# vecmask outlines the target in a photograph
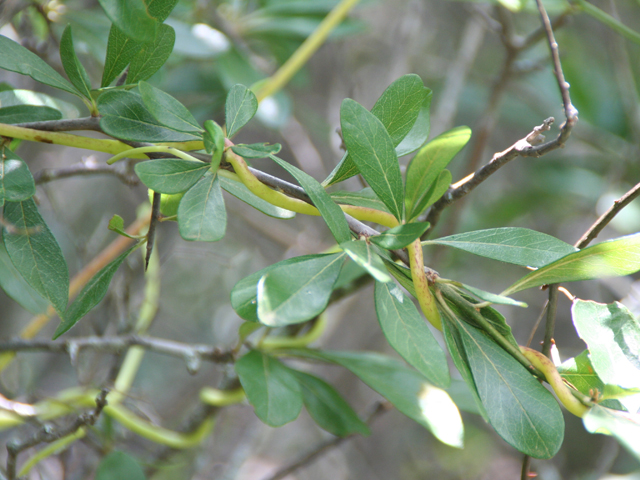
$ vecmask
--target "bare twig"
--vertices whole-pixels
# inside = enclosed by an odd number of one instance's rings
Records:
[[[280,480],[296,471],[309,465],[325,453],[359,434],[352,434],[345,437],[338,437],[325,442],[318,446],[298,460],[287,466],[279,470],[274,474],[263,480]],[[382,414],[389,410],[392,406],[387,402],[380,402],[375,405],[373,412],[367,418],[367,424],[371,423]]]
[[[600,232],[608,225],[619,212],[640,195],[640,183],[638,183],[621,197],[614,201],[613,205],[603,214],[598,219],[585,233],[575,245],[577,248],[581,249],[587,246],[591,241],[595,239]]]
[[[524,455],[521,472],[521,480],[530,480],[531,477],[529,476],[530,472],[531,457],[527,455]]]
[[[145,262],[145,272],[148,267],[154,245],[156,231],[157,231],[158,220],[160,215],[161,195],[160,193],[153,191],[152,206],[150,217],[149,228],[147,234],[147,240]]]
[[[94,425],[103,409],[107,404],[106,398],[109,390],[104,388],[96,399],[96,406],[92,411],[81,414],[67,427],[53,428],[49,425],[42,426],[42,429],[31,438],[21,442],[13,441],[7,443],[7,476],[8,480],[16,480],[16,467],[17,457],[22,451],[35,446],[41,443],[50,443],[72,434],[82,427],[88,425]]]
[[[76,364],[78,353],[83,349],[88,349],[113,353],[122,353],[132,346],[140,346],[148,350],[184,359],[188,364],[193,363],[195,359],[208,361],[216,363],[228,363],[233,361],[233,353],[210,345],[202,344],[190,344],[154,337],[130,335],[126,336],[104,337],[95,336],[74,338],[62,341],[17,339],[0,342],[0,352],[39,351],[48,351],[54,353],[65,353],[70,355],[72,364]]]
[[[555,327],[558,297],[558,284],[554,284],[549,286],[547,312],[545,326],[545,333],[541,351],[545,356],[550,357],[551,349]]]
[[[95,161],[95,157],[91,156],[85,159],[81,162],[64,168],[56,169],[44,169],[40,170],[34,174],[34,179],[36,184],[41,184],[65,178],[77,176],[82,176],[104,174],[114,175],[124,183],[128,185],[134,186],[140,183],[137,176],[126,172],[117,167],[104,164],[100,164]]]

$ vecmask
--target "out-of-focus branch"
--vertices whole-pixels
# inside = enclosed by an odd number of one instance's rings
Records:
[[[68,426],[53,429],[48,425],[43,426],[42,429],[31,438],[21,442],[13,441],[7,443],[7,476],[8,480],[16,480],[16,465],[17,457],[22,451],[42,443],[50,443],[72,434],[87,425],[94,425],[103,409],[107,404],[106,398],[109,390],[104,388],[96,399],[96,406],[92,411],[81,414]]]
[[[90,156],[81,162],[67,167],[56,169],[44,169],[40,170],[34,174],[34,180],[36,184],[41,184],[61,179],[77,176],[83,176],[103,174],[114,175],[124,183],[131,186],[139,185],[140,181],[135,174],[124,171],[120,168],[114,166],[97,163],[94,157]]]

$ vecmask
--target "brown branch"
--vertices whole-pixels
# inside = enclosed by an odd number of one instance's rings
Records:
[[[94,425],[103,409],[107,404],[106,397],[110,390],[104,388],[96,399],[96,407],[89,412],[81,414],[68,426],[52,429],[50,425],[44,425],[40,431],[31,438],[21,442],[15,441],[11,441],[7,443],[7,476],[8,480],[16,480],[16,473],[17,457],[22,451],[35,446],[41,443],[50,443],[72,434],[82,427],[88,425]]]
[[[287,466],[279,470],[274,474],[263,480],[280,480],[300,469],[306,467],[327,452],[359,434],[352,434],[345,437],[338,437],[322,443],[313,450],[298,460]],[[391,404],[388,402],[380,402],[375,405],[373,412],[368,417],[366,423],[369,424],[371,423],[382,414],[391,409]]]
[[[598,219],[585,233],[576,243],[575,246],[580,249],[586,247],[591,241],[595,239],[598,235],[613,219],[619,212],[640,195],[640,183],[638,183],[621,197],[614,201],[613,205],[603,214]]]

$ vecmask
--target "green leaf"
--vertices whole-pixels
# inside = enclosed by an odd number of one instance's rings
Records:
[[[421,199],[419,204],[413,209],[410,221],[416,218],[420,215],[430,206],[442,197],[450,187],[452,180],[452,176],[450,171],[445,169],[446,170],[441,171],[436,180],[431,185],[431,186]]]
[[[400,288],[393,283],[386,283],[376,282],[375,289],[375,306],[378,320],[383,332],[389,343],[407,362],[418,370],[435,385],[441,388],[449,387],[450,379],[447,361],[445,354],[410,298],[404,295]]]
[[[12,202],[17,202],[26,200],[32,197],[35,193],[35,185],[34,180],[28,167],[22,159],[12,151],[7,148],[2,148],[2,154],[0,158],[0,207],[5,201]]]
[[[69,277],[67,265],[57,242],[38,211],[33,199],[20,202],[6,202],[4,208],[4,229],[3,240],[8,254],[13,264],[30,286],[51,303],[62,319],[67,305],[69,292]],[[11,229],[6,228],[11,225]]]
[[[516,306],[523,308],[527,308],[528,306],[526,303],[517,301],[508,297],[503,296],[495,294],[464,284],[459,284],[462,288],[481,300],[495,304],[509,305]]]
[[[370,241],[382,248],[390,250],[400,249],[404,248],[420,237],[428,229],[430,225],[428,222],[421,222],[402,225],[383,232],[379,235],[370,237]]]
[[[178,217],[179,233],[183,239],[191,241],[200,241],[215,242],[225,237],[227,219],[226,210],[218,176],[209,171],[192,187],[186,192],[178,207]]]
[[[370,434],[369,428],[358,416],[349,405],[332,386],[319,378],[299,371],[294,371],[301,388],[304,405],[311,416],[320,427],[336,436],[343,437],[353,434],[360,434],[366,436]]]
[[[183,104],[170,95],[142,80],[138,86],[139,91],[143,102],[147,109],[160,124],[179,131],[190,132],[202,132],[202,129],[196,120]]]
[[[430,108],[432,97],[432,91],[429,90],[422,104],[417,118],[412,128],[399,145],[396,146],[396,151],[398,158],[414,152],[423,146],[427,140],[430,132]]]
[[[191,187],[209,170],[210,165],[203,162],[196,162],[188,160],[176,159],[157,159],[136,163],[134,170],[144,185],[153,190],[159,193],[170,194],[175,194],[187,191]]]
[[[358,103],[350,99],[344,99],[341,108],[341,124],[344,141],[349,153],[361,174],[394,216],[401,221],[404,217],[404,195],[401,175],[397,158],[391,139],[384,126],[377,118]]]
[[[122,236],[133,239],[137,239],[130,235],[125,231],[124,222],[122,217],[116,214],[114,214],[110,220],[108,225],[108,229]]]
[[[313,203],[319,211],[334,237],[338,243],[348,242],[351,238],[351,233],[343,212],[340,208],[331,198],[319,182],[309,175],[292,165],[270,154],[270,158],[287,171],[299,182]]]
[[[219,175],[222,188],[227,192],[265,214],[274,218],[287,219],[295,217],[295,212],[290,211],[273,205],[258,197],[249,190],[245,185],[240,182],[232,180],[221,175]]]
[[[615,276],[629,275],[640,270],[640,233],[603,242],[565,256],[556,261],[530,273],[519,280],[501,294],[506,295],[529,288],[547,284],[576,281]]]
[[[145,3],[146,3],[149,15],[154,18],[159,22],[164,22],[169,16],[177,4],[179,0],[146,0]]]
[[[102,116],[99,124],[106,134],[125,140],[148,142],[178,142],[194,140],[200,140],[201,136],[196,134],[183,132],[167,127],[159,125],[155,119],[146,108],[140,96],[133,92],[121,90],[113,90],[104,93],[98,97],[98,108]]]
[[[415,74],[407,74],[394,81],[383,93],[372,108],[371,113],[377,117],[385,127],[391,138],[394,147],[398,146],[410,131],[418,118],[422,105],[428,95],[431,91],[425,87],[420,77]]]
[[[443,443],[457,447],[463,447],[463,426],[459,411],[446,392],[426,382],[423,376],[394,359],[372,352],[355,352],[319,351],[306,349],[287,351],[293,355],[322,360],[343,366],[359,377],[362,381],[389,401],[402,413],[428,429]]]
[[[88,75],[85,69],[77,57],[74,47],[72,36],[71,26],[68,24],[63,33],[60,42],[60,55],[63,67],[70,81],[87,99],[91,100],[91,83]]]
[[[18,89],[0,91],[0,104],[4,108],[16,106],[31,106],[48,107],[53,110],[57,110],[59,112],[54,114],[49,110],[39,110],[42,112],[49,112],[41,117],[30,119],[25,119],[25,121],[37,121],[50,119],[53,120],[61,118],[76,118],[80,115],[78,109],[72,104],[44,94],[28,90]],[[18,124],[23,122],[14,122]],[[62,113],[62,117],[58,116]]]
[[[134,84],[149,78],[159,70],[164,64],[172,53],[175,42],[175,30],[170,26],[165,24],[161,24],[158,29],[158,33],[152,42],[144,44],[140,50],[134,55],[131,61],[126,81],[126,84]]]
[[[333,287],[338,276],[345,257],[345,253],[318,256],[303,262],[287,265],[280,265],[266,273],[258,282],[257,295],[258,306],[257,311],[260,322],[271,327],[278,327],[303,322],[313,318],[321,313],[327,306]]]
[[[563,379],[564,379],[585,395],[589,396],[593,395],[596,390],[602,396],[607,386],[598,376],[595,372],[588,355],[588,350],[585,350],[576,357],[570,358],[557,367],[557,369]],[[623,410],[622,404],[617,400],[610,399],[599,402],[602,406]]]
[[[626,307],[618,302],[610,304],[604,304],[577,299],[573,302],[572,311],[572,316],[574,324],[579,336],[584,340],[588,347],[590,360],[595,370],[604,383],[618,385],[624,388],[640,388],[640,322]]]
[[[564,434],[564,422],[562,413],[553,395],[540,384],[524,367],[483,332],[463,322],[458,321],[457,325],[478,393],[481,399],[491,424],[498,434],[509,444],[520,451],[535,458],[545,459],[553,457],[561,447]]]
[[[213,171],[217,170],[221,161],[225,146],[225,136],[221,127],[215,122],[211,120],[205,120],[204,125],[203,142],[207,153],[212,154],[211,165],[212,172]]]
[[[398,157],[416,150],[426,141],[429,131],[429,110],[432,94],[431,90],[423,86],[421,78],[414,74],[410,74],[399,78],[386,89],[371,110],[372,114],[376,116],[383,124],[390,136]],[[323,183],[325,186],[335,184],[359,173],[358,169],[348,151],[340,163]]]
[[[58,120],[62,118],[62,113],[55,109],[45,106],[23,105],[14,105],[16,106],[11,106],[0,108],[0,123],[13,124],[41,121]]]
[[[8,70],[14,72],[24,75],[28,75],[36,81],[65,91],[74,95],[81,96],[77,89],[60,75],[44,61],[36,55],[24,47],[4,36],[0,35],[0,63],[0,69]]]
[[[265,158],[278,153],[281,149],[281,144],[277,143],[272,145],[265,143],[256,143],[254,144],[238,144],[231,147],[231,150],[238,155],[245,158]]]
[[[147,8],[143,0],[99,0],[100,5],[102,6],[108,18],[125,34],[134,40],[141,42],[152,42],[156,37],[159,25],[157,21],[149,15]]]
[[[377,196],[369,186],[357,192],[343,191],[337,191],[330,194],[331,197],[336,203],[341,204],[351,205],[374,209],[389,213],[389,212],[386,206]]]
[[[381,282],[391,282],[392,280],[381,258],[373,251],[373,247],[364,240],[342,242],[340,246],[349,256],[353,261],[362,267],[375,279]]]
[[[73,327],[76,323],[98,304],[103,299],[107,292],[112,279],[115,273],[123,262],[139,245],[134,245],[100,270],[97,274],[92,277],[75,299],[68,307],[61,321],[54,334],[53,339],[56,339]]]
[[[102,78],[101,87],[105,87],[109,86],[131,61],[136,54],[142,47],[143,43],[132,39],[128,36],[113,23],[110,29],[105,60],[105,65]]]
[[[103,458],[98,466],[95,478],[95,480],[120,480],[124,479],[131,480],[145,480],[146,477],[140,464],[131,456],[123,452],[117,451],[113,451]]]
[[[256,416],[269,426],[276,427],[283,425],[296,419],[302,409],[303,401],[299,383],[293,371],[274,358],[253,349],[235,363],[235,369],[240,381],[249,401],[254,408]]]
[[[225,112],[227,137],[231,138],[247,123],[251,120],[256,113],[258,108],[258,102],[254,93],[243,85],[238,84],[233,86],[228,93],[225,106]]]
[[[578,250],[574,247],[549,235],[524,228],[506,227],[468,232],[423,242],[423,245],[435,244],[453,247],[477,255],[505,262],[523,266],[542,267]]]
[[[588,432],[609,435],[614,437],[640,462],[640,442],[637,441],[640,436],[640,414],[633,414],[614,410],[596,405],[589,410],[583,418],[583,424]]]
[[[426,197],[432,184],[453,158],[467,143],[471,135],[471,130],[467,127],[458,127],[440,135],[432,140],[419,151],[409,164],[406,176],[406,205],[409,218],[413,218],[426,208]]]
[[[0,287],[4,290],[7,295],[27,310],[33,314],[37,314],[44,313],[49,306],[49,302],[42,297],[37,291],[30,286],[12,264],[3,243],[0,243]]]
[[[238,315],[242,318],[248,321],[258,322],[257,305],[257,293],[258,283],[262,277],[277,268],[278,268],[324,257],[326,255],[306,255],[297,257],[290,258],[269,266],[255,273],[248,276],[236,283],[231,292],[230,297],[232,306]]]

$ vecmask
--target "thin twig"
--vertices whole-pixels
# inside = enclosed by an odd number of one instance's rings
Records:
[[[530,471],[531,457],[527,455],[524,455],[521,472],[521,480],[530,480],[530,476],[529,475]]]
[[[345,437],[338,437],[325,442],[321,444],[295,462],[279,470],[274,474],[263,480],[280,480],[300,469],[309,465],[325,453],[334,448],[340,445],[346,441],[358,435],[359,434],[352,434]],[[391,409],[389,402],[378,402],[373,411],[368,417],[366,423],[370,424],[383,413]]]
[[[147,234],[147,240],[145,262],[145,271],[147,270],[153,249],[154,245],[158,222],[160,214],[161,197],[160,193],[153,191],[152,206],[150,217],[149,228]]]
[[[100,164],[95,161],[95,157],[91,156],[81,162],[70,166],[58,169],[44,169],[40,170],[34,174],[34,180],[36,184],[41,184],[61,179],[77,176],[82,176],[104,174],[114,175],[127,185],[134,186],[140,183],[137,176],[126,172],[117,167],[104,164]]]
[[[597,220],[585,233],[575,245],[577,248],[581,249],[587,246],[591,241],[595,239],[598,235],[613,219],[619,212],[640,195],[640,183],[638,183],[621,197],[613,202],[613,205],[604,213]]]
[[[42,426],[42,429],[31,438],[21,442],[15,441],[8,442],[6,447],[8,452],[7,461],[7,476],[8,480],[16,480],[16,471],[17,457],[22,451],[35,446],[41,443],[50,443],[72,434],[82,427],[88,425],[94,425],[103,409],[107,404],[106,398],[109,390],[104,388],[96,399],[96,406],[92,411],[81,414],[69,425],[63,428],[53,428],[49,425]]]
[[[130,335],[126,336],[104,337],[93,336],[73,338],[68,340],[34,340],[16,339],[0,342],[0,352],[39,351],[48,351],[54,353],[65,353],[70,355],[72,363],[76,363],[79,352],[84,349],[88,349],[113,353],[122,353],[132,346],[139,346],[151,351],[184,359],[188,362],[195,358],[216,363],[228,363],[233,361],[233,353],[210,345],[184,343],[155,337]]]
[[[558,284],[554,284],[548,286],[548,297],[547,312],[545,326],[545,333],[541,351],[545,356],[550,357],[551,349],[555,329],[555,325],[558,297]]]

